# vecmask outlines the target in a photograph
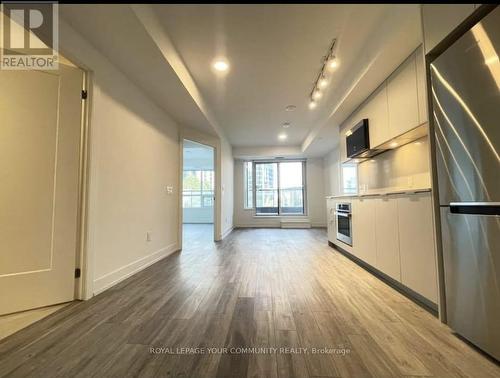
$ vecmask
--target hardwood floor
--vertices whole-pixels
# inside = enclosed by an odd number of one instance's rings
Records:
[[[500,377],[500,367],[462,341],[430,314],[328,246],[324,230],[247,229],[235,231],[220,244],[185,241],[184,250],[157,263],[87,302],[77,302],[66,307],[0,342],[0,376],[19,377],[124,377],[128,376],[197,377],[406,377],[424,376],[447,377]]]
[[[62,304],[54,305],[21,312],[5,315],[0,316],[0,340],[24,328],[33,323],[34,323],[55,312],[67,305],[67,302]]]

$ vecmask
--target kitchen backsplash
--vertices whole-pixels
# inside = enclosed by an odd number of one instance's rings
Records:
[[[422,138],[403,146],[378,155],[371,159],[359,164],[358,170],[359,192],[361,193],[365,191],[376,189],[399,188],[431,188],[429,156],[429,145],[428,136]]]

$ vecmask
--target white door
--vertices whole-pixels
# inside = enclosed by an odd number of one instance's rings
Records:
[[[77,243],[77,231],[79,164],[83,72],[79,69],[61,64],[58,71],[0,71],[0,315],[73,300],[75,283],[74,275]]]

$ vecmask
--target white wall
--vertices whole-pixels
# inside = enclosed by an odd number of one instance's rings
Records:
[[[340,150],[338,146],[325,156],[323,161],[324,171],[325,195],[336,195],[341,194],[340,183]]]
[[[319,158],[307,159],[306,164],[307,215],[313,227],[326,227],[326,214],[324,176],[323,160]],[[281,217],[255,217],[252,209],[244,209],[244,178],[243,166],[244,160],[234,160],[234,223],[235,227],[280,227],[280,223]]]
[[[307,159],[306,166],[307,199],[307,211],[312,227],[326,227],[326,217],[324,172],[323,159],[319,158]]]
[[[233,229],[234,195],[234,162],[231,145],[229,143],[225,138],[221,138],[221,217],[221,239],[225,237]]]
[[[456,27],[470,15],[480,4],[422,4],[422,21],[425,52],[427,53],[435,47],[440,42]]]
[[[88,259],[86,269],[93,274],[86,284],[86,296],[102,291],[128,276],[174,251],[178,248],[179,137],[178,126],[165,112],[160,109],[106,59],[64,21],[60,20],[60,44],[63,54],[78,64],[92,71],[90,122],[91,130],[87,247]],[[167,196],[166,185],[174,186],[174,193]],[[146,242],[146,232],[151,232],[151,242]]]

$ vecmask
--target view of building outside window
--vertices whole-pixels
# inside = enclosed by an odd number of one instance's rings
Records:
[[[304,210],[303,169],[303,162],[281,162],[279,167],[280,175],[279,185],[280,187],[280,212],[284,214],[302,214]]]
[[[183,208],[213,207],[214,187],[214,170],[188,170],[183,172]]]
[[[259,163],[255,163],[255,201],[256,213],[262,215],[295,214],[304,214],[304,208],[303,162],[299,162]]]
[[[256,201],[256,210],[257,214],[278,214],[278,163],[256,163],[255,166],[256,191],[255,195]]]
[[[357,193],[358,189],[357,172],[357,166],[354,164],[344,164],[342,167],[342,189],[343,193],[350,194]]]

